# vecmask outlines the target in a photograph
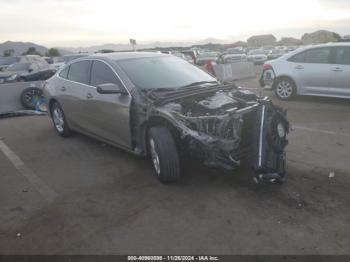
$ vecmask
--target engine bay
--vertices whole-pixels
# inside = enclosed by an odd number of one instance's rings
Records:
[[[234,110],[237,110],[245,107],[252,103],[256,103],[256,95],[252,92],[247,90],[243,90],[237,89],[239,90],[218,91],[214,93],[210,94],[200,95],[183,100],[180,104],[176,104],[176,111],[181,114],[188,117],[204,116],[208,116],[223,115]]]

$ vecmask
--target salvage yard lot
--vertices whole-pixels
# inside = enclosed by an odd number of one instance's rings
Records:
[[[288,181],[283,185],[268,185],[257,187],[252,183],[252,171],[248,164],[233,173],[221,173],[204,167],[191,161],[184,166],[184,175],[179,183],[168,185],[161,184],[156,180],[149,160],[137,157],[79,134],[65,140],[56,134],[50,121],[46,116],[23,117],[0,120],[0,254],[184,254],[193,253],[232,254],[350,254],[350,165],[348,160],[350,153],[350,106],[348,100],[304,97],[290,102],[274,101],[288,110],[288,116],[293,128],[289,136],[289,145],[287,149]],[[241,86],[257,87],[257,79],[238,82]],[[329,178],[331,172],[335,176]],[[267,92],[273,98],[272,92]]]

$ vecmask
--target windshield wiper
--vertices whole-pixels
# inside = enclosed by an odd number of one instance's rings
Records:
[[[173,88],[154,88],[152,89],[142,89],[142,91],[146,92],[147,96],[149,96],[155,93],[156,92],[175,92],[175,89]]]
[[[205,84],[219,84],[218,81],[197,81],[199,82],[194,82],[190,84],[180,87],[182,88],[186,88],[190,87],[199,86]]]

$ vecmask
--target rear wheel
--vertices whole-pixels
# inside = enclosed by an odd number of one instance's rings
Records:
[[[164,183],[177,181],[180,177],[180,165],[179,158],[174,138],[168,128],[160,126],[150,128],[148,138],[149,151],[152,159],[154,169],[157,176],[160,181]]]
[[[296,88],[294,83],[291,79],[287,78],[281,78],[277,80],[274,90],[277,97],[282,100],[289,100],[293,98],[296,94]]]
[[[43,93],[41,89],[34,87],[30,87],[25,89],[24,89],[22,93],[20,98],[22,106],[26,109],[34,110],[36,106],[37,102],[43,98]]]
[[[53,102],[50,109],[54,126],[58,134],[63,137],[67,137],[71,135],[71,130],[69,127],[67,122],[63,111],[59,103],[57,102]]]

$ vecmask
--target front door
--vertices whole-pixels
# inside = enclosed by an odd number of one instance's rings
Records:
[[[314,48],[306,51],[300,54],[299,61],[291,63],[292,69],[297,77],[298,82],[297,84],[300,89],[300,94],[320,95],[329,93],[329,88],[331,73],[331,66],[330,62],[331,56],[331,47],[326,47],[324,48]]]
[[[84,121],[84,125],[87,131],[101,138],[129,149],[131,149],[130,113],[131,97],[127,92],[124,94],[101,94],[97,92],[98,85],[112,83],[124,88],[124,87],[116,74],[110,66],[104,62],[95,60],[92,65],[90,86],[85,88],[84,101],[82,109],[85,117]]]

